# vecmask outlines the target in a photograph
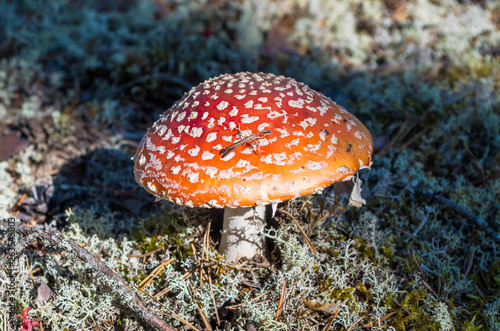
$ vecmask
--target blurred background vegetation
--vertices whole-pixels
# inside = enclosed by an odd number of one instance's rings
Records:
[[[457,1],[447,0],[211,0],[82,1],[76,0],[2,0],[0,6],[0,216],[14,215],[23,222],[62,232],[96,254],[134,288],[165,260],[175,259],[161,268],[159,275],[141,288],[149,306],[178,329],[201,328],[245,330],[342,330],[381,328],[396,330],[500,330],[500,245],[465,214],[427,193],[436,193],[479,218],[495,231],[500,232],[500,2],[493,0]],[[277,216],[282,225],[267,234],[277,249],[270,259],[230,266],[216,252],[219,213],[158,203],[134,182],[130,158],[146,129],[192,86],[219,74],[243,71],[271,72],[292,77],[320,91],[355,114],[373,133],[375,148],[373,169],[360,172],[367,205],[357,211],[346,206],[346,199],[330,190],[319,197],[305,197],[283,206],[308,229],[321,218],[310,237],[320,253],[314,256],[305,247],[298,230],[283,213]],[[17,308],[34,307],[29,316],[40,319],[45,330],[147,330],[151,328],[124,307],[88,266],[61,252],[46,252],[42,244],[21,247],[16,300]],[[54,293],[40,305],[34,302],[42,280]],[[0,273],[0,295],[4,294],[8,276],[4,268]],[[212,241],[207,245],[203,238],[210,222]],[[281,311],[277,307],[284,288],[286,301]],[[140,259],[126,255],[147,254]]]

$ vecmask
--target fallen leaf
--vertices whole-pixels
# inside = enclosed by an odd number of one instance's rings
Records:
[[[331,303],[326,304],[322,304],[310,301],[306,299],[304,299],[304,303],[311,309],[315,311],[324,312],[328,314],[334,314],[339,310],[342,303],[342,301],[338,301]]]
[[[27,147],[29,143],[26,139],[20,137],[18,131],[12,130],[11,132],[10,130],[0,136],[0,162],[6,160],[12,156],[18,153]]]
[[[46,283],[42,280],[41,279],[41,283],[39,287],[38,288],[38,295],[36,299],[34,300],[41,306],[45,305],[44,304],[50,297],[53,293]]]

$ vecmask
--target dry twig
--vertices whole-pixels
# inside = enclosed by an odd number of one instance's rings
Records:
[[[265,295],[272,291],[270,290],[267,291],[250,300],[246,302],[241,303],[231,306],[225,307],[228,309],[237,309],[237,308],[246,304],[250,304],[250,303],[255,301]],[[265,300],[265,302],[269,301],[271,300]]]
[[[386,315],[380,319],[380,321],[365,324],[360,327],[355,328],[357,329],[366,328],[370,328],[375,326],[375,324],[378,324],[380,327],[380,322],[382,322],[387,319],[389,318],[396,313],[398,312],[394,311]]]
[[[213,288],[211,276],[209,273],[208,277],[209,281],[210,289],[211,294],[213,303],[214,304],[215,314],[216,312],[217,325],[220,325],[220,320],[217,307],[216,300],[213,292]]]
[[[330,330],[330,329],[332,325],[334,320],[338,317],[340,310],[339,308],[335,313],[333,317],[330,320],[327,325],[323,330],[323,331],[327,331]]]
[[[149,296],[150,300],[162,306],[162,307],[170,312],[170,314],[159,312],[158,313],[169,317],[177,320],[184,324],[190,328],[196,331],[199,331],[193,325],[177,314],[171,309],[167,307],[149,294],[150,293],[145,292],[146,295]]]
[[[438,295],[437,294],[425,280],[425,277],[416,258],[414,251],[412,246],[409,248],[411,248],[412,256],[418,271],[422,278],[422,282],[423,284],[431,293],[436,299],[439,303],[440,301],[440,299]]]
[[[204,324],[206,329],[210,331],[212,331],[212,329],[207,317],[201,306],[198,301],[196,297],[194,289],[190,281],[188,281],[188,289],[194,302],[196,306],[201,319]]]
[[[170,288],[166,287],[152,297],[155,300],[149,299],[146,303],[156,300],[162,296],[170,292]],[[190,272],[186,272],[181,278],[184,280],[192,276],[193,272],[194,271],[188,271]]]
[[[355,327],[365,316],[363,316],[361,317],[352,324],[347,330],[348,331],[350,331],[354,329]]]
[[[121,303],[128,307],[143,318],[148,324],[160,330],[171,331],[176,330],[166,323],[150,309],[145,304],[137,294],[137,293],[130,288],[123,278],[111,269],[93,254],[78,245],[72,241],[62,238],[59,234],[48,232],[39,228],[32,228],[20,223],[15,223],[16,231],[22,236],[24,236],[24,243],[27,244],[37,241],[42,241],[47,247],[51,246],[55,246],[62,250],[70,252],[91,266],[107,286],[111,288],[117,296],[121,299]]]
[[[500,234],[491,228],[488,223],[464,207],[434,192],[424,190],[420,189],[417,189],[417,192],[427,198],[433,202],[437,202],[453,210],[475,224],[493,238],[496,242],[500,243]]]
[[[172,258],[170,258],[170,259],[162,263],[151,272],[144,280],[140,282],[137,286],[138,289],[141,290],[145,287],[162,271],[164,267],[176,259]]]
[[[275,317],[275,321],[277,321],[283,310],[285,304],[286,296],[286,277],[283,281],[281,293],[279,302],[277,307],[277,311]]]
[[[317,251],[313,245],[310,239],[301,226],[296,218],[288,212],[284,210],[281,210],[281,211],[291,218],[294,222],[303,236],[307,244],[314,255],[317,254]]]
[[[410,316],[415,316],[409,311],[401,304],[395,299],[393,299],[393,302],[407,314]]]

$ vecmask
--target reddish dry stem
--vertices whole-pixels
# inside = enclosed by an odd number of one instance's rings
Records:
[[[273,131],[270,130],[265,130],[255,133],[243,138],[235,143],[227,147],[220,151],[221,157],[221,159],[228,155],[229,154],[235,149],[240,146],[246,143],[248,143],[261,138],[268,135]]]

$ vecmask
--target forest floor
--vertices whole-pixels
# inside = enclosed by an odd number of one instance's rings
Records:
[[[24,319],[10,315],[18,330],[38,321],[32,330],[152,330],[146,311],[156,311],[164,322],[179,330],[345,330],[382,328],[392,330],[500,330],[500,89],[500,5],[497,1],[403,0],[364,1],[360,0],[318,1],[289,0],[187,1],[165,0],[131,1],[27,0],[0,2],[0,216],[4,219],[0,224],[0,324],[8,314],[26,314]],[[146,131],[160,115],[193,86],[213,76],[241,71],[272,72],[302,81],[348,109],[365,124],[375,138],[372,169],[359,171],[366,205],[358,209],[347,205],[348,197],[331,189],[281,204],[274,225],[266,233],[270,254],[231,264],[217,253],[222,211],[178,206],[167,201],[158,202],[134,181],[132,156]],[[304,228],[318,253],[312,254],[292,217]],[[56,232],[58,237],[28,235],[27,225],[48,233]],[[20,234],[10,241],[8,220],[15,220]],[[146,306],[135,305],[131,293],[137,293]],[[16,255],[15,265],[8,264],[9,253]],[[6,302],[13,285],[14,291],[8,307]]]

